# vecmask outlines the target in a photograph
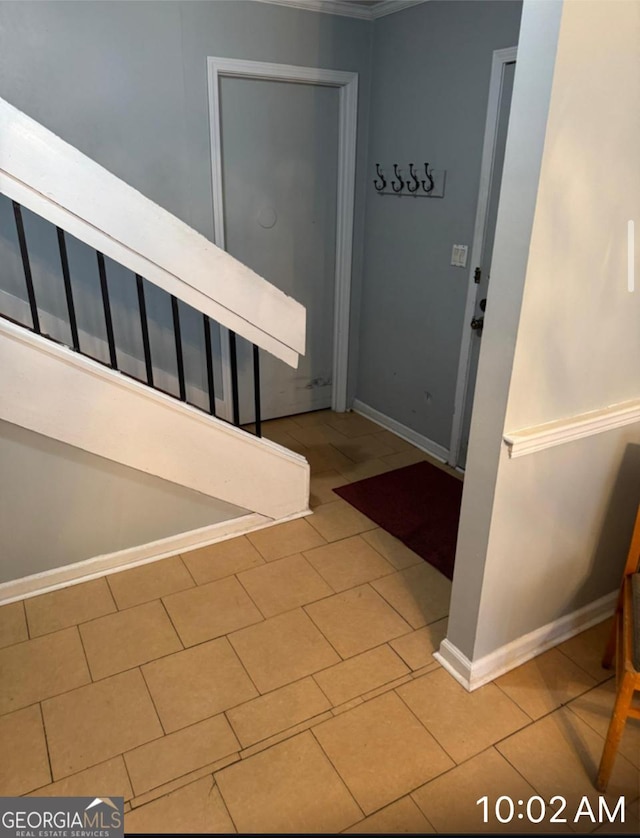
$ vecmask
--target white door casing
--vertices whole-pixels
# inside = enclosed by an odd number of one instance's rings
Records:
[[[482,262],[488,208],[493,174],[496,143],[502,93],[504,69],[507,64],[515,62],[517,57],[517,47],[494,50],[493,55],[480,175],[479,193],[471,252],[469,263],[469,274],[464,316],[464,322],[454,401],[454,409],[449,456],[449,465],[459,466],[462,440],[465,401],[472,389],[470,380],[472,339],[476,339],[469,325],[476,309],[477,284],[474,279],[475,268]]]
[[[208,70],[214,223],[214,242],[221,248],[225,248],[224,203],[221,116],[220,77],[229,77],[321,85],[337,88],[339,93],[338,159],[337,184],[335,292],[333,343],[332,408],[339,412],[346,410],[352,250],[355,177],[358,75],[351,72],[213,57],[208,57]],[[227,413],[230,419],[229,395],[231,387],[227,340],[224,333],[222,342],[223,384]]]

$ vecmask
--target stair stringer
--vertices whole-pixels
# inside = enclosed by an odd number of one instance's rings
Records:
[[[67,348],[30,332],[10,322],[2,321],[0,327],[0,418],[43,435],[213,497],[221,499],[276,520],[307,513],[309,497],[309,466],[305,458],[266,439],[260,439],[108,368]]]

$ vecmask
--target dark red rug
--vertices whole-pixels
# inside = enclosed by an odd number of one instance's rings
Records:
[[[412,465],[334,489],[337,494],[388,532],[393,535],[450,579],[452,580],[463,483],[427,461]]]

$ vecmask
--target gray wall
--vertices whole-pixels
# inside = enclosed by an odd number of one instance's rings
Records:
[[[432,1],[377,20],[374,25],[372,109],[367,177],[367,216],[357,398],[448,449],[468,278],[468,271],[450,266],[452,243],[471,244],[478,195],[480,164],[493,50],[517,45],[521,8],[520,2],[448,2]],[[375,162],[405,164],[411,161],[447,170],[446,193],[444,200],[383,197],[376,194],[372,184]]]
[[[626,105],[640,96],[640,6],[630,3],[525,3],[492,268],[492,303],[485,322],[459,536],[448,637],[472,662],[617,590],[640,493],[640,427],[637,423],[511,460],[502,441],[503,434],[553,421],[564,420],[640,397],[640,294],[627,291],[626,220],[640,217],[640,171],[636,162],[640,135],[640,114]],[[606,158],[609,189],[593,190],[589,178]]]
[[[245,510],[102,458],[5,422],[0,422],[0,470],[2,474],[2,500],[0,504],[1,556],[0,583],[139,545],[244,515]]]
[[[359,161],[366,158],[371,23],[365,21],[240,0],[228,2],[61,2],[0,2],[0,95],[211,239],[213,231],[206,56],[211,55],[348,70],[360,73]],[[357,336],[364,215],[364,166],[359,165],[355,230],[353,332]]]

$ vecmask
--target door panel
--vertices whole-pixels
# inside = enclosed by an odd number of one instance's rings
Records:
[[[220,80],[222,159],[226,250],[307,308],[307,350],[296,371],[268,355],[261,352],[262,404],[263,417],[267,419],[331,406],[333,351],[339,103],[339,90],[318,85],[224,77]],[[238,361],[241,385],[240,399],[242,423],[253,419],[251,361],[251,349],[245,341],[238,340]]]
[[[477,287],[474,318],[481,318],[484,313],[480,306],[481,301],[485,300],[490,305],[488,298],[489,282],[502,175],[515,68],[515,62],[504,64],[501,94],[491,179],[482,249],[481,280]],[[473,402],[482,334],[482,330],[474,330],[471,340],[468,383],[465,396],[459,464],[463,469],[466,465]]]

